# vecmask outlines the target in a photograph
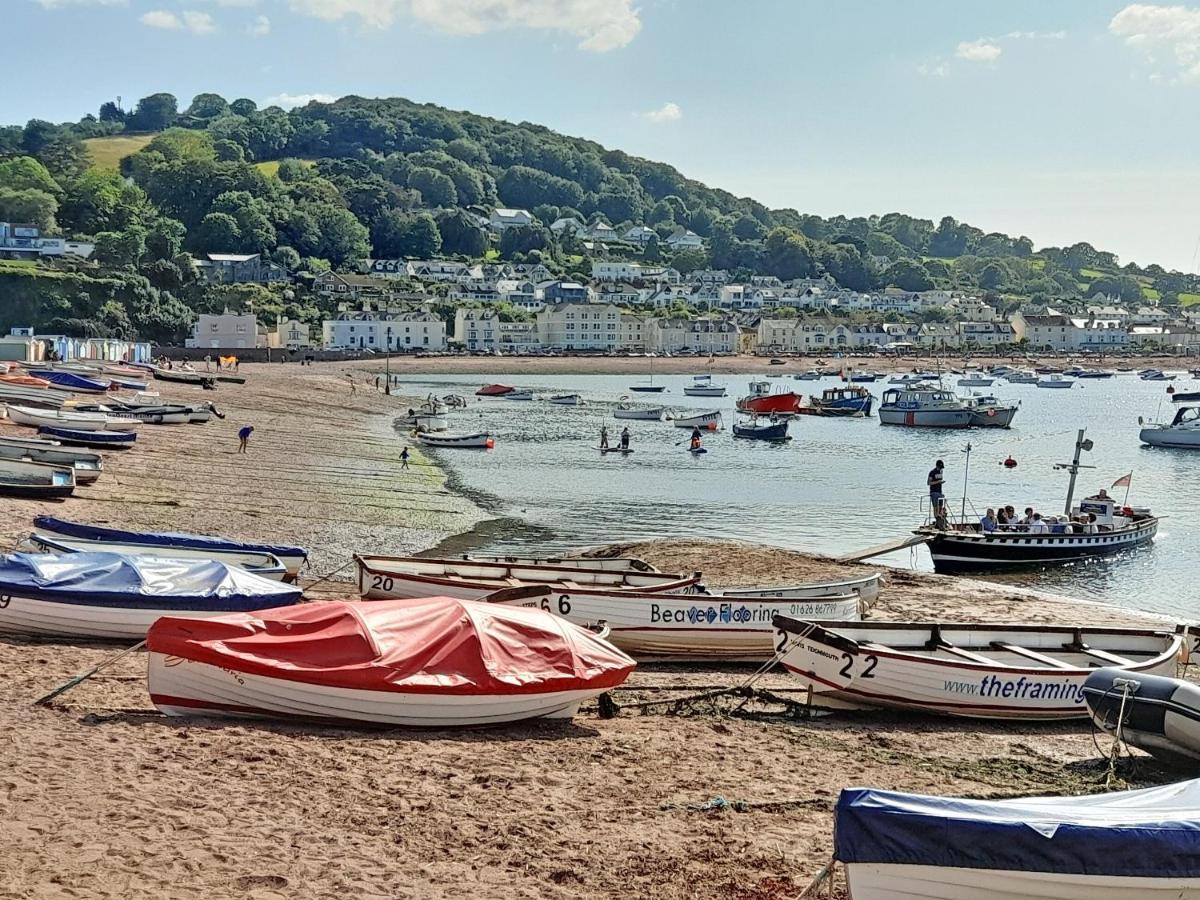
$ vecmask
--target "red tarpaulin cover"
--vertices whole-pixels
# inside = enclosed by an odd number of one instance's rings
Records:
[[[611,687],[621,684],[637,664],[631,658],[585,629],[540,610],[441,597],[369,602],[329,601],[252,613],[201,619],[162,617],[148,630],[148,650],[246,673],[307,683],[362,690],[457,694],[521,694]]]

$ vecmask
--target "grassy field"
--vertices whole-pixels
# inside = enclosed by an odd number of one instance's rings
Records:
[[[1179,297],[1181,305],[1188,306],[1200,304],[1200,294],[1194,293],[1180,293]]]
[[[121,135],[88,139],[84,141],[92,161],[91,168],[95,170],[108,171],[119,171],[120,160],[140,150],[153,138],[155,134]]]
[[[272,177],[277,175],[281,161],[269,161],[259,162],[255,164],[256,168],[266,176]]]

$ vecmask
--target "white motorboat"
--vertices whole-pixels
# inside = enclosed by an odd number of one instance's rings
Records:
[[[715,430],[721,425],[721,411],[707,411],[688,415],[676,416],[673,421],[674,427],[687,429],[696,428],[703,430]]]
[[[419,433],[416,437],[417,441],[427,446],[443,448],[456,448],[489,449],[494,448],[494,441],[487,432],[465,433],[456,433],[444,432],[442,433]]]
[[[537,718],[568,719],[575,714],[581,703],[623,683],[636,663],[599,636],[542,612],[440,598],[366,604],[330,601],[248,615],[233,615],[198,621],[167,617],[156,622],[147,636],[149,693],[155,706],[168,715],[262,716],[320,722],[439,728],[499,724]]]
[[[650,421],[661,421],[666,411],[665,407],[653,407],[643,408],[635,407],[630,404],[620,404],[614,411],[614,418],[619,419]]]
[[[61,428],[79,431],[113,431],[126,432],[136,430],[140,423],[137,419],[114,416],[102,413],[73,412],[62,410],[53,410],[39,409],[10,404],[7,408],[8,418],[15,423],[32,427],[46,427]]]
[[[578,394],[565,394],[563,395],[557,395],[550,397],[548,402],[555,405],[566,406],[583,406],[583,398]]]
[[[971,425],[975,427],[1009,428],[1019,408],[1018,404],[1007,404],[1003,403],[993,396],[975,396],[962,398],[963,406],[972,412]]]
[[[1082,687],[1097,663],[1137,672],[1172,675],[1188,651],[1188,627],[1167,630],[1033,624],[872,622],[868,623],[818,623],[777,616],[784,666],[813,691],[815,704],[839,707],[880,707],[975,718],[1001,718],[1025,720],[1081,718],[1088,715]]]
[[[535,399],[533,391],[519,391],[515,390],[502,395],[503,399],[514,401],[531,401]]]
[[[1187,449],[1200,449],[1200,405],[1188,405],[1178,408],[1171,423],[1147,424],[1140,429],[1139,438],[1143,444],[1155,447]]]
[[[1036,383],[1038,388],[1051,389],[1069,389],[1073,387],[1075,381],[1060,374],[1053,373],[1044,378],[1040,378]]]
[[[961,387],[990,387],[994,383],[994,379],[980,374],[969,374],[959,378],[957,384]]]
[[[542,585],[557,585],[565,590],[588,589],[631,591],[650,593],[674,592],[692,589],[701,580],[698,572],[689,577],[677,574],[595,568],[589,566],[571,567],[561,564],[490,562],[467,560],[384,556],[354,554],[359,590],[364,599],[375,600],[438,596],[451,596],[475,601],[502,589]]]
[[[405,417],[404,422],[415,427],[418,431],[430,432],[447,431],[449,426],[449,421],[446,416],[427,414],[417,414]]]
[[[24,447],[14,444],[0,443],[0,459],[9,460],[22,460],[26,462],[74,469],[76,483],[80,485],[91,484],[99,478],[103,468],[102,457],[97,453],[85,451],[56,448]]]
[[[1004,375],[1005,380],[1012,384],[1037,384],[1039,380],[1039,376],[1034,372],[1026,370],[1014,370]]]
[[[697,384],[688,386],[683,388],[683,393],[688,396],[703,397],[724,397],[727,393],[726,387],[722,385],[704,384]]]
[[[878,412],[880,424],[922,428],[967,428],[972,424],[972,413],[953,392],[925,384],[920,384],[904,388],[890,388],[883,393]]]
[[[33,552],[55,554],[93,553],[99,552],[114,553],[132,557],[148,557],[187,560],[214,560],[243,569],[267,580],[282,581],[288,574],[288,569],[280,559],[273,554],[259,552],[172,547],[129,541],[91,541],[79,538],[35,533],[24,539],[21,547]]]
[[[1200,896],[1200,859],[1196,852],[1196,836],[1200,831],[1200,780],[1136,790],[1077,796],[1024,797],[994,801],[921,795],[860,788],[843,789],[834,813],[834,857],[845,866],[848,895],[857,900],[1005,900],[1198,900]]]
[[[814,381],[819,380],[823,377],[820,371],[814,370],[808,370],[801,373],[797,373],[793,375],[793,380],[804,381]]]
[[[875,603],[881,590],[882,573],[876,572],[866,576],[838,581],[813,583],[780,587],[759,587],[728,589],[721,592],[723,596],[750,599],[810,599],[849,594],[858,594],[868,608]]]

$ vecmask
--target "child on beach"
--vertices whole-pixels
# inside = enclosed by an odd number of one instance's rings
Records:
[[[248,439],[254,430],[253,426],[248,425],[242,427],[238,432],[239,446],[238,453],[245,454],[247,450]]]
[[[401,469],[405,470],[409,469],[409,448],[405,445],[400,455],[401,465]]]

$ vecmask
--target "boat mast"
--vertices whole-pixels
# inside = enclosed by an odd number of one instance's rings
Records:
[[[969,441],[963,452],[966,453],[964,469],[964,484],[962,501],[960,515],[960,520],[965,521],[965,507],[967,500],[968,486],[969,460],[972,449],[972,445]]]
[[[1073,461],[1069,464],[1056,464],[1054,468],[1066,469],[1070,472],[1070,476],[1064,514],[1069,516],[1078,473],[1081,468],[1095,468],[1094,466],[1082,465],[1080,461],[1082,451],[1090,452],[1095,444],[1089,439],[1084,439],[1086,429],[1079,429],[1077,436]]]

